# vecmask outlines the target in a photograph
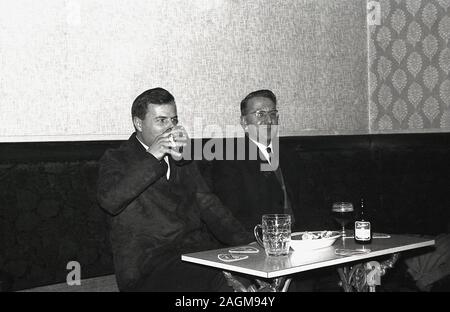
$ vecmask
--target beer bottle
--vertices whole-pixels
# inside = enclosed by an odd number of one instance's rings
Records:
[[[366,214],[365,216],[366,211],[365,210],[364,199],[361,199],[359,212],[356,218],[355,217],[354,230],[354,238],[356,243],[361,244],[370,244],[372,239],[372,234],[371,223],[368,219]]]

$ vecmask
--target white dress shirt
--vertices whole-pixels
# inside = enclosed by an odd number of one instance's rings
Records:
[[[250,140],[257,145],[257,146],[265,158],[268,162],[270,165],[271,163],[271,156],[267,150],[269,148],[271,151],[272,149],[272,142],[267,146],[261,143],[256,141],[249,137]]]

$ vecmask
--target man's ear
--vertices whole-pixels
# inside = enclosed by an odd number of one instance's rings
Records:
[[[140,132],[142,132],[142,121],[139,117],[135,116],[133,118],[133,123],[135,128]]]
[[[240,116],[240,123],[244,130],[246,129],[248,124],[246,119],[245,116]]]

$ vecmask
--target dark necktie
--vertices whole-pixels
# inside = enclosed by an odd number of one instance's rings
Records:
[[[271,161],[272,153],[271,155],[272,151],[270,147],[267,147],[266,150],[268,154],[268,161],[271,162]]]
[[[274,173],[282,189],[283,193],[284,200],[283,201],[283,207],[284,213],[290,214],[291,215],[291,219],[292,225],[295,221],[294,215],[293,213],[291,204],[288,196],[284,179],[280,166],[278,166]],[[268,152],[269,156],[269,160],[270,162],[272,156],[270,147],[267,147],[266,151]]]

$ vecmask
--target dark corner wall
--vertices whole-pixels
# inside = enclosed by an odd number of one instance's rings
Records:
[[[20,143],[0,143],[0,279],[3,290],[17,290],[66,281],[66,264],[73,260],[80,262],[82,279],[114,273],[104,214],[95,200],[98,161],[105,150],[120,145],[120,141],[92,142]],[[357,203],[361,195],[366,198],[369,211],[373,216],[374,230],[380,232],[426,234],[433,235],[449,231],[450,209],[450,134],[446,133],[425,134],[291,137],[281,137],[281,144],[291,145],[296,150],[296,172],[292,173],[300,178],[300,183],[295,186],[303,219],[298,221],[307,229],[337,228],[329,213],[332,201],[345,200]],[[200,169],[207,170],[213,163],[199,160]]]

